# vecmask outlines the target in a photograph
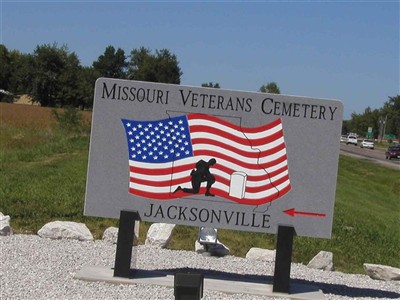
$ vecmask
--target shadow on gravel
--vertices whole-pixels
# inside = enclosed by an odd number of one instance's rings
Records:
[[[291,279],[290,284],[308,285],[320,290],[325,294],[331,294],[339,296],[354,297],[386,298],[400,299],[400,293],[367,288],[350,287],[350,286],[338,284],[331,284],[299,279]],[[155,270],[161,272],[166,272],[170,274],[181,273],[199,273],[203,274],[205,278],[229,281],[237,281],[253,283],[260,283],[273,284],[273,276],[244,274],[239,274],[219,271],[202,269],[188,268],[176,268],[172,269]]]

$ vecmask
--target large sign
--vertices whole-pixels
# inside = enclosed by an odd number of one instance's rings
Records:
[[[118,218],[121,210],[138,210],[142,220],[186,225],[236,229],[247,231],[276,233],[279,225],[293,226],[298,236],[331,237],[343,109],[341,102],[293,96],[248,92],[101,78],[96,81],[85,206],[85,215],[114,218]]]

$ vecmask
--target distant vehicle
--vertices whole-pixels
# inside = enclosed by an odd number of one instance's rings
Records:
[[[354,135],[350,135],[347,137],[346,144],[346,145],[351,144],[352,144],[356,146],[357,146],[357,137]]]
[[[341,135],[340,140],[341,143],[346,143],[347,139],[347,136],[345,135]]]
[[[374,141],[369,139],[365,139],[361,142],[360,146],[361,148],[365,148],[374,149]]]
[[[395,158],[396,158],[400,159],[400,144],[395,144],[397,145],[393,145],[389,147],[385,153],[386,159],[392,160],[390,159]]]

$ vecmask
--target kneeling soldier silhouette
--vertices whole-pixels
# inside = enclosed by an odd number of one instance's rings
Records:
[[[210,173],[210,167],[216,164],[216,160],[213,158],[208,161],[201,160],[196,163],[196,168],[191,171],[191,177],[192,188],[183,188],[179,185],[174,192],[175,193],[182,190],[183,192],[188,193],[195,194],[199,193],[200,187],[202,182],[207,182],[205,196],[216,196],[210,193],[210,189],[212,185],[216,182],[214,175]]]

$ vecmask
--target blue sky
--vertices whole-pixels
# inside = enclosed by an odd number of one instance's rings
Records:
[[[133,49],[143,46],[152,50],[165,48],[176,54],[182,71],[181,85],[199,86],[206,82],[217,82],[225,89],[256,91],[264,84],[273,81],[277,83],[283,94],[342,100],[344,104],[344,119],[349,119],[352,112],[363,113],[366,107],[379,108],[392,96],[399,94],[399,79],[400,9],[399,1],[199,1],[14,1],[0,0],[1,18],[0,42],[10,50],[15,49],[25,53],[33,53],[37,45],[50,44],[67,45],[70,51],[77,53],[82,65],[89,66],[102,54],[108,45],[123,49],[127,55]]]

